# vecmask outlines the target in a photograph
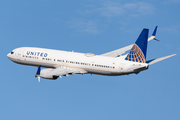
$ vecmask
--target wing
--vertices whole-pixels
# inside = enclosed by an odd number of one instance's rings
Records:
[[[168,58],[176,55],[177,54],[173,54],[171,55],[159,58],[153,59],[145,62],[148,63],[150,65],[158,62]]]
[[[126,51],[131,49],[133,45],[132,43],[131,45],[118,49],[107,53],[101,54],[103,56],[114,57],[119,56],[125,53]]]
[[[47,79],[57,79],[59,76],[61,79],[61,75],[69,77],[68,76],[68,74],[74,75],[75,73],[78,74],[84,74],[88,72],[83,69],[73,68],[68,67],[64,67],[62,66],[55,69],[44,69],[40,70],[41,66],[39,66],[35,77],[38,77],[38,81],[40,82],[40,77]]]
[[[124,53],[132,48],[133,44],[130,45],[119,49],[113,51],[102,54],[101,55],[103,56],[116,57],[121,55],[124,54]],[[157,25],[154,30],[152,35],[150,35],[152,36],[148,38],[148,41],[155,39],[156,32],[157,30]]]
[[[43,77],[56,76],[64,75],[71,74],[75,74],[73,73],[79,74],[77,73],[82,74],[86,73],[88,72],[82,69],[78,69],[66,67],[59,67],[55,69],[48,73],[49,74],[43,75]]]

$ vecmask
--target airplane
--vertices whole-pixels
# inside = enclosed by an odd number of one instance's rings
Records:
[[[88,74],[93,74],[109,76],[119,76],[123,75],[136,74],[140,73],[140,72],[148,69],[149,65],[151,65],[155,63],[176,55],[176,54],[169,55],[164,57],[154,59],[146,61],[146,54],[148,41],[152,40],[156,40],[158,41],[155,37],[157,29],[157,26],[156,26],[151,36],[148,39],[149,29],[144,28],[141,32],[135,43],[119,49],[109,52],[103,54],[97,55],[93,53],[82,53],[58,50],[49,49],[32,47],[23,47],[17,48],[13,50],[7,56],[10,60],[14,62],[19,64],[38,67],[35,77],[38,77],[38,81],[40,82],[40,78],[55,80],[58,78],[62,78],[62,76],[64,76],[68,77],[68,75],[83,74],[81,75]],[[129,50],[130,50],[128,54],[122,55]],[[41,70],[42,66],[44,68],[46,68]]]

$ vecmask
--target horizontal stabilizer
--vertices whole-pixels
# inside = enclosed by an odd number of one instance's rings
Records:
[[[168,58],[176,55],[177,54],[173,54],[168,56],[163,57],[150,60],[146,61],[146,63],[148,63],[150,65],[158,62]]]

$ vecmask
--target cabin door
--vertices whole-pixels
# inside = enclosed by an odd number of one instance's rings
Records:
[[[119,69],[121,73],[122,72],[124,71],[124,66],[125,64],[124,63],[120,63]]]
[[[22,54],[23,50],[21,49],[22,50],[18,50],[16,55],[17,57],[17,59],[22,60],[23,58]]]

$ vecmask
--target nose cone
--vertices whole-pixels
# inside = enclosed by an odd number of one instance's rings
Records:
[[[7,56],[10,60],[10,53],[8,53]]]
[[[7,56],[11,61],[11,57],[12,59],[14,57],[12,53],[13,52],[9,53],[8,52]]]
[[[13,50],[9,53],[8,52],[7,56],[11,61],[14,59],[16,59],[16,53],[15,55],[16,50],[15,49]]]

